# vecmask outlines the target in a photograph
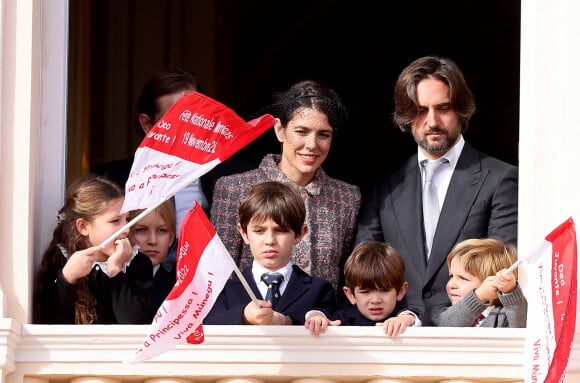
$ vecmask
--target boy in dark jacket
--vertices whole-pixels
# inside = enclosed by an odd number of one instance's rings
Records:
[[[328,325],[367,326],[382,326],[386,335],[390,337],[396,336],[402,332],[409,326],[420,326],[421,322],[419,318],[421,312],[417,309],[408,309],[405,305],[403,300],[409,284],[405,280],[405,268],[403,260],[396,250],[388,244],[381,242],[363,242],[356,247],[345,263],[344,272],[346,284],[342,289],[353,306],[340,310],[331,315],[332,321],[318,311],[310,312],[305,325],[312,334],[317,336],[324,331]]]
[[[305,314],[314,307],[331,313],[335,308],[335,297],[334,290],[329,282],[323,279],[310,276],[297,266],[290,262],[293,246],[299,243],[306,232],[304,203],[298,192],[291,186],[273,181],[268,181],[254,186],[239,207],[239,220],[238,229],[244,240],[249,246],[254,258],[253,265],[242,272],[254,294],[258,297],[264,297],[259,306],[252,301],[237,277],[228,281],[209,314],[205,319],[204,324],[228,324],[281,325],[304,324]]]

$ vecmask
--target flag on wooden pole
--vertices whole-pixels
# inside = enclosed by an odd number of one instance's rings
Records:
[[[126,212],[139,209],[147,209],[113,234],[102,243],[103,246],[112,241],[159,205],[241,149],[276,123],[274,117],[268,114],[254,120],[246,122],[228,107],[198,92],[182,96],[155,125],[143,140],[136,152],[130,174],[125,186],[125,199],[121,211]]]
[[[156,124],[142,142],[136,152],[133,165],[125,187],[126,193],[122,211],[148,208],[168,199],[193,181],[209,171],[218,164],[224,161],[276,123],[272,115],[267,114],[257,119],[247,122],[226,106],[198,92],[194,92],[181,97]]]
[[[199,343],[203,342],[202,322],[215,302],[235,266],[234,262],[198,203],[196,202],[193,207],[185,216],[180,230],[177,260],[177,273],[176,284],[160,307],[142,344],[132,356],[125,360],[126,363],[139,363],[158,355],[181,343]]]

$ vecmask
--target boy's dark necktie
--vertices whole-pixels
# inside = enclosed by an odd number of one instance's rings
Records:
[[[265,300],[272,303],[272,309],[276,309],[275,308],[279,300],[281,295],[279,289],[282,282],[284,278],[282,274],[278,273],[265,273],[261,276],[261,280],[269,287],[266,294]]]

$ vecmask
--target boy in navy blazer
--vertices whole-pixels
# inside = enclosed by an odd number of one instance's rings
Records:
[[[305,313],[314,308],[330,313],[335,309],[336,301],[334,290],[330,283],[323,279],[310,276],[297,266],[291,264],[290,259],[294,245],[298,244],[308,229],[304,223],[306,213],[304,203],[298,192],[288,185],[273,181],[269,181],[254,186],[239,207],[239,220],[238,229],[245,243],[249,245],[254,258],[253,265],[242,272],[249,285],[257,297],[264,297],[259,306],[252,302],[237,276],[228,281],[209,314],[204,320],[204,324],[238,325],[243,324],[266,325],[283,325],[304,324]]]
[[[369,241],[357,245],[347,260],[344,267],[345,283],[343,290],[352,306],[338,311],[330,316],[333,320],[329,320],[326,316],[316,311],[309,313],[305,326],[309,329],[311,334],[317,336],[324,331],[328,325],[363,326],[381,326],[387,336],[391,337],[399,335],[409,326],[420,326],[421,322],[419,318],[421,311],[415,308],[408,308],[404,299],[409,284],[405,281],[405,267],[403,259],[394,248],[383,242]]]

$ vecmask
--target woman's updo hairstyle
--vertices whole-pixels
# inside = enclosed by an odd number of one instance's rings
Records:
[[[332,90],[323,85],[311,80],[305,80],[292,85],[287,91],[274,94],[274,103],[271,107],[271,113],[275,116],[280,119],[282,126],[286,127],[289,122],[298,110],[304,108],[308,108],[316,110],[326,115],[329,123],[335,133],[345,124],[348,118],[348,113],[339,96]]]

